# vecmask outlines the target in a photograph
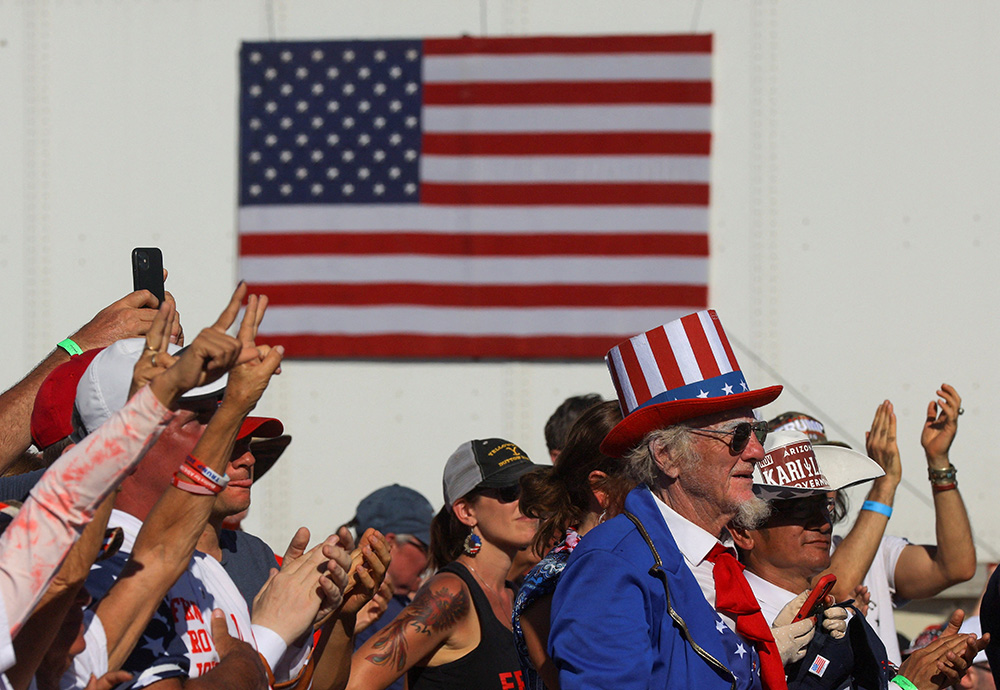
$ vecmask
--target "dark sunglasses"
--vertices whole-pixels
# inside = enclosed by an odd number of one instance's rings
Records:
[[[836,501],[825,496],[813,496],[794,499],[778,500],[772,501],[773,519],[790,521],[796,523],[805,523],[819,518],[826,521],[832,522],[832,517]]]
[[[691,433],[709,435],[719,438],[731,437],[729,444],[730,449],[735,453],[740,453],[746,448],[752,433],[762,446],[769,431],[768,422],[764,421],[757,422],[741,422],[728,431],[698,428],[690,428]]]
[[[501,503],[508,504],[518,500],[521,493],[521,488],[519,484],[502,488],[484,488],[479,490],[480,494],[496,500]]]

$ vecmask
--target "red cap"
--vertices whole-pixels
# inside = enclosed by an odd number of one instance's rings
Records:
[[[35,399],[30,420],[30,431],[35,446],[42,450],[69,436],[73,432],[72,421],[73,408],[79,381],[92,360],[104,348],[96,348],[71,357],[70,361],[62,364],[49,373],[40,386]]]
[[[246,418],[241,426],[237,438],[242,439],[248,437],[273,438],[282,435],[283,431],[283,424],[278,420],[274,418],[254,417],[251,416]]]

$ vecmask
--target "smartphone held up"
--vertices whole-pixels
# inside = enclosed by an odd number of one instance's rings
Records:
[[[165,298],[162,254],[160,249],[155,247],[133,248],[131,257],[133,280],[133,290],[149,290],[157,299],[161,304]]]

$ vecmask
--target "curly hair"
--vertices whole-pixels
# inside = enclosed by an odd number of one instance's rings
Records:
[[[545,553],[554,541],[560,537],[567,527],[578,525],[587,513],[595,491],[602,491],[607,497],[606,516],[611,517],[621,512],[626,494],[637,484],[627,472],[625,463],[620,459],[609,457],[600,452],[600,443],[611,429],[623,418],[617,401],[605,401],[591,407],[581,415],[571,429],[557,465],[553,467],[543,467],[521,477],[520,511],[523,515],[541,520],[533,545],[536,553]],[[589,477],[593,471],[601,471],[606,476],[592,483]]]

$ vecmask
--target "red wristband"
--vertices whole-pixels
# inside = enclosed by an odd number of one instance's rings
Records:
[[[946,491],[957,489],[957,483],[952,482],[948,484],[932,484],[932,492],[935,494],[940,493]]]
[[[185,465],[181,465],[178,469],[178,473],[183,474],[186,478],[186,479],[204,487],[216,494],[220,493],[223,488],[209,480],[199,473],[193,470],[189,467]]]
[[[172,481],[172,486],[192,494],[214,496],[216,492],[200,485],[187,482],[182,480],[175,474]]]
[[[211,482],[224,488],[228,483],[229,479],[227,475],[220,475],[190,454],[185,459],[184,464],[199,473]]]

